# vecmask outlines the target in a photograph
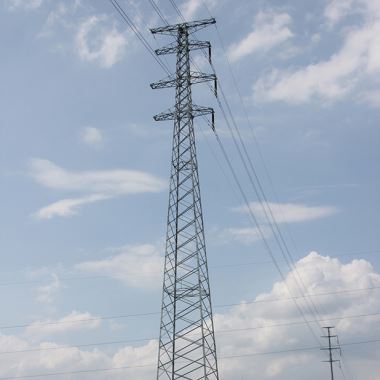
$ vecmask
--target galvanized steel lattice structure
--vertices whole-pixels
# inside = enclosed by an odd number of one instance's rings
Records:
[[[211,59],[211,43],[189,39],[194,32],[215,23],[214,19],[171,25],[150,30],[154,34],[165,34],[174,37],[175,41],[166,47],[156,50],[156,55],[176,54],[176,74],[151,85],[153,89],[169,88],[174,87],[176,91],[175,107],[154,117],[155,121],[174,120],[173,147],[172,154],[166,249],[161,319],[157,379],[172,380],[182,379],[197,380],[218,380],[218,371],[206,252],[195,140],[193,121],[194,117],[212,115],[212,125],[214,129],[214,112],[212,108],[193,105],[191,89],[192,84],[213,81],[216,89],[216,76],[192,71],[190,61],[190,50],[208,49],[210,61]]]

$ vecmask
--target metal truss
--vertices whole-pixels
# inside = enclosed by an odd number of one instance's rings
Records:
[[[151,85],[153,89],[176,87],[175,107],[154,117],[156,121],[174,120],[174,125],[168,214],[165,263],[160,332],[157,379],[164,380],[186,379],[191,380],[219,380],[218,371],[206,252],[197,160],[193,121],[194,117],[211,114],[213,119],[214,112],[212,108],[193,105],[191,89],[192,84],[216,80],[216,76],[190,71],[190,50],[203,49],[207,48],[211,59],[210,42],[189,41],[189,34],[216,22],[213,18],[208,20],[185,23],[153,29],[151,33],[169,34],[176,37],[176,42],[165,48],[156,50],[157,54],[176,54],[176,77],[170,77]]]

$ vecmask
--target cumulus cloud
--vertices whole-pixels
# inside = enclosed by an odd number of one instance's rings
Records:
[[[287,203],[280,203],[268,202],[268,205],[273,216],[277,223],[292,223],[308,221],[322,218],[330,216],[336,213],[337,209],[331,206],[310,206],[305,204]],[[252,202],[247,206],[242,206],[234,209],[234,211],[245,213],[248,213],[250,209],[260,221],[265,222],[266,218],[264,209],[265,211],[266,209],[267,215],[271,215],[267,206],[258,202]]]
[[[85,144],[92,146],[98,147],[103,141],[103,134],[98,128],[92,127],[85,127],[82,132],[81,134],[82,140]]]
[[[240,41],[231,45],[228,52],[229,57],[232,61],[236,61],[246,56],[258,51],[265,52],[290,39],[293,35],[289,27],[292,21],[290,15],[286,13],[263,12],[259,12],[255,18],[252,31]]]
[[[158,342],[155,340],[151,340],[145,345],[139,347],[135,347],[127,346],[121,349],[113,356],[112,360],[115,367],[128,366],[136,366],[136,363],[146,364],[150,364],[155,363],[155,359],[157,355],[158,349]],[[146,379],[153,378],[147,376],[147,372],[141,374],[141,370],[135,370],[135,374],[139,376],[138,378]],[[128,373],[133,379],[138,377],[133,376],[132,377],[133,373]],[[149,375],[153,370],[149,370]]]
[[[363,82],[373,82],[378,88],[379,82],[377,78],[380,71],[380,1],[357,0],[351,4],[360,4],[365,22],[360,27],[355,26],[347,33],[341,48],[329,58],[297,69],[280,70],[275,69],[257,81],[253,87],[254,99],[259,102],[283,101],[292,104],[299,104],[311,101],[315,99],[331,102],[342,98],[354,92]],[[337,1],[330,3],[331,8],[328,12],[330,18],[338,19],[350,10],[350,2]]]
[[[78,213],[78,208],[83,205],[123,195],[142,193],[152,193],[161,191],[166,188],[166,182],[161,179],[143,171],[123,170],[83,171],[69,171],[59,166],[48,160],[38,159],[33,159],[30,164],[30,174],[37,182],[46,187],[57,190],[88,194],[73,198],[62,199],[42,208],[35,213],[36,217],[42,219],[49,219],[55,216],[71,216]]]
[[[142,245],[132,245],[123,247],[118,249],[118,253],[101,260],[84,262],[77,264],[75,268],[80,271],[90,273],[105,275],[120,281],[129,286],[137,288],[146,288],[150,289],[159,287],[161,282],[161,271],[163,267],[163,259],[161,250],[157,246],[150,244],[144,244]]]
[[[143,380],[147,380],[153,378],[155,373],[155,359],[157,351],[157,342],[153,340],[144,345],[135,347],[127,346],[117,349],[112,353],[95,348],[81,349],[77,347],[67,346],[48,341],[43,341],[37,344],[30,343],[30,341],[10,335],[0,335],[0,343],[3,349],[7,351],[30,350],[38,350],[35,352],[22,352],[18,354],[8,355],[0,355],[0,377],[30,376],[37,377],[41,375],[45,378],[44,374],[58,372],[62,374],[59,377],[67,380],[72,378],[71,371],[91,371],[91,378],[98,380],[102,380],[109,379],[112,372],[112,379],[121,380],[128,378]],[[120,369],[114,371],[106,370],[112,368]],[[92,372],[94,369],[99,371]]]
[[[115,25],[109,26],[107,25],[105,16],[91,16],[84,20],[79,26],[75,39],[76,50],[81,60],[92,63],[94,63],[103,68],[110,68],[124,57],[126,50],[127,42],[127,38],[125,34],[118,31]]]
[[[277,282],[266,292],[261,293],[252,300],[246,300],[224,312],[214,313],[219,359],[220,376],[227,380],[234,380],[242,378],[255,378],[280,380],[287,380],[306,377],[311,380],[318,380],[329,372],[322,362],[325,358],[319,343],[312,336],[291,296],[296,295],[299,306],[303,308],[306,320],[314,321],[315,316],[300,295],[295,279],[300,276],[305,287],[305,292],[309,294],[320,313],[323,323],[335,325],[345,354],[345,359],[349,362],[354,378],[378,380],[378,362],[380,358],[380,349],[377,344],[345,346],[346,343],[363,341],[377,338],[378,317],[349,318],[350,316],[367,315],[378,313],[380,309],[380,300],[377,289],[351,292],[352,289],[380,288],[380,276],[367,260],[354,260],[345,264],[336,259],[313,252],[296,262],[296,271],[289,272],[284,281]],[[0,355],[0,376],[5,377],[102,368],[125,368],[123,370],[112,372],[112,378],[118,379],[132,378],[142,380],[147,380],[154,377],[158,345],[156,340],[150,340],[146,344],[110,349],[89,348],[85,350],[73,347],[35,352],[25,352],[20,355]],[[86,324],[78,323],[69,324],[73,320],[92,317],[87,313],[76,312],[56,321],[64,321],[65,328],[56,327],[49,331],[36,331],[32,334],[25,334],[21,337],[14,335],[0,335],[0,345],[4,351],[50,348],[60,347],[50,336],[67,331],[77,331],[78,325],[82,330]],[[109,379],[109,371],[99,372],[94,375],[97,380]],[[316,323],[310,322],[317,336],[322,334]],[[90,325],[93,330],[99,325]],[[36,341],[36,332],[41,339]],[[278,354],[264,354],[274,351]],[[30,335],[34,339],[32,343],[29,339]],[[292,351],[303,347],[304,350]]]
[[[313,351],[290,352],[279,355],[252,357],[244,357],[221,361],[221,368],[225,379],[261,377],[265,379],[293,379],[295,373],[302,377],[302,368],[308,367],[309,379],[318,379],[323,369],[320,363],[324,358],[310,332],[300,315],[292,297],[300,295],[295,278],[301,277],[306,293],[310,295],[326,324],[329,318],[333,318],[333,324],[340,336],[341,342],[360,341],[370,337],[373,330],[378,323],[378,318],[362,318],[359,327],[355,319],[344,318],[344,316],[371,314],[380,310],[380,301],[377,293],[364,292],[343,293],[348,290],[366,288],[380,285],[380,275],[374,271],[370,263],[364,260],[355,260],[345,265],[338,260],[313,252],[296,263],[296,270],[289,273],[285,280],[274,284],[271,291],[258,295],[252,303],[243,302],[226,313],[215,315],[215,327],[221,332],[218,336],[218,346],[223,348],[224,355],[244,355],[250,353],[283,350],[304,347],[317,347]],[[369,353],[370,379],[376,380],[376,365],[380,350]],[[317,317],[311,313],[312,308],[307,308],[304,299],[298,297],[297,302],[304,311],[307,320],[313,320]],[[350,364],[356,361],[355,368],[361,368],[360,357],[349,356]],[[317,336],[323,334],[314,322],[312,326]],[[287,322],[299,321],[299,324],[291,325]],[[340,294],[325,294],[344,291]]]

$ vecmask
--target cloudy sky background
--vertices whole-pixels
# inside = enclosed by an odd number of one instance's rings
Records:
[[[239,194],[207,123],[197,119],[196,128],[201,182],[221,379],[289,379],[307,377],[314,380],[329,376],[325,355],[319,348],[321,331],[315,321],[314,305],[323,325],[335,325],[343,348],[342,367],[347,379],[380,380],[380,338],[379,327],[380,299],[379,178],[378,173],[380,130],[380,0],[260,1],[207,0],[206,4],[216,18],[224,50],[215,27],[198,34],[200,38],[212,41],[214,65],[264,189],[272,211],[297,265],[289,268],[276,245],[273,234],[241,164],[222,114],[206,87],[194,90],[195,103],[216,107],[216,127],[282,273],[275,268]],[[162,269],[172,128],[170,123],[155,124],[151,117],[172,105],[174,94],[169,90],[151,91],[148,84],[166,76],[106,0],[3,0],[0,4],[0,36],[2,51],[0,66],[0,126],[1,256],[0,379],[64,372],[74,373],[41,377],[48,379],[151,379],[155,377]],[[162,24],[148,1],[119,1],[154,48],[169,41],[149,35],[148,28]],[[209,17],[202,0],[176,1],[187,20]],[[171,23],[179,20],[169,1],[161,0],[157,3]],[[245,108],[234,85],[227,61],[231,63]],[[202,55],[194,57],[204,71],[211,71]],[[299,282],[314,304],[300,297]],[[114,368],[109,371],[75,373],[79,371]],[[337,364],[336,379],[345,379]],[[172,56],[167,61],[174,68]]]

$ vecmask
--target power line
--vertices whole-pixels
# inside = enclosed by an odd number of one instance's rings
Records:
[[[258,261],[246,262],[235,263],[231,263],[212,265],[209,266],[209,269],[218,269],[238,267],[253,266],[267,264],[272,264],[273,262],[269,260],[262,260]],[[111,277],[106,275],[82,276],[70,276],[66,277],[57,275],[57,279],[63,281],[75,281],[103,279],[108,279]],[[0,282],[0,287],[7,286],[15,285],[32,284],[45,284],[47,280],[20,280],[18,281]],[[364,255],[379,254],[380,251],[371,251],[361,252],[357,252],[345,253],[338,254],[329,252],[323,254],[329,256],[338,257]],[[143,272],[129,272],[125,277],[143,276],[147,273],[152,274],[161,273],[158,269],[157,271],[152,271],[141,273]],[[22,270],[18,270],[17,272],[22,272],[28,270],[26,269]],[[297,260],[302,259],[300,256]],[[371,288],[364,288],[367,289],[373,289]]]
[[[140,41],[144,46],[149,53],[166,73],[169,75],[171,74],[169,69],[168,68],[156,55],[154,50],[146,39],[139,30],[133,21],[120,5],[117,0],[109,0],[112,5],[119,14],[123,19],[129,26]]]
[[[226,104],[232,121],[246,156],[257,181],[262,195],[269,209],[272,219],[271,221],[264,207],[263,210],[268,220],[281,251],[288,265],[296,271],[301,282],[303,282],[295,266],[293,259],[280,230],[268,203],[263,189],[252,162],[250,158],[237,126],[229,104],[222,88],[221,89],[223,99]],[[236,144],[235,136],[232,132],[231,128],[222,105],[217,97],[218,102],[231,133]],[[283,250],[280,242],[275,231],[273,229],[273,221],[277,232],[280,234],[280,240],[284,245],[291,262],[289,262]],[[166,20],[163,16],[158,6],[152,0],[151,4],[163,21],[167,24]],[[170,0],[171,4],[184,22],[186,21],[181,12],[173,0]],[[261,199],[260,195],[257,190],[253,182],[251,181],[257,196]],[[312,300],[310,300],[311,304],[312,304],[317,316],[319,314]],[[242,159],[243,163],[246,163],[237,144],[236,145]],[[266,237],[261,232],[255,217],[256,224],[259,229],[264,241]],[[274,262],[282,277],[284,277],[278,265]],[[301,295],[303,293],[296,279],[295,278],[297,285],[300,289]],[[271,254],[272,261],[276,259]],[[211,63],[214,73],[215,75],[215,69]],[[301,313],[302,313],[302,309],[297,305]],[[245,164],[250,179],[249,171]],[[303,286],[305,290],[304,283]]]
[[[268,203],[263,189],[247,150],[238,128],[230,106],[220,83],[219,84],[220,91],[236,132],[239,138],[240,143],[243,148],[243,154],[235,137],[223,106],[218,96],[216,99],[217,101],[232,137],[233,141],[241,159],[244,167],[248,175],[251,184],[259,200],[264,212],[266,218],[280,249],[281,252],[287,263],[298,275],[300,277],[292,259],[290,252],[283,237]],[[253,212],[250,213],[273,263],[283,279],[286,286],[288,287],[284,276],[271,249]],[[186,21],[181,12],[175,4],[173,0],[170,0],[174,8],[184,22]],[[263,205],[262,196],[270,212],[272,220],[269,217],[267,211]],[[302,307],[294,301],[299,311],[305,319]],[[299,289],[302,295],[303,291],[296,278],[294,278],[296,285]],[[257,187],[250,173],[250,167],[259,186]],[[319,343],[319,339],[310,326],[310,331]],[[250,211],[250,205],[246,196],[243,196],[249,210]],[[310,301],[316,314],[318,317],[318,312],[311,299]],[[222,144],[215,130],[214,132],[220,146],[223,145]],[[210,64],[216,78],[216,71],[211,61]],[[309,310],[309,312],[314,313],[308,304],[306,303]],[[245,159],[244,153],[249,163],[248,167]],[[226,151],[223,148],[223,155],[227,155]],[[238,184],[239,190],[243,188]],[[283,249],[282,244],[284,245],[286,252]],[[290,258],[290,262],[286,255],[287,254]],[[236,181],[238,176],[234,175]],[[290,288],[288,288],[289,292],[291,293]],[[304,291],[306,287],[303,285]],[[231,162],[229,165],[232,168]],[[280,238],[276,235],[279,234]]]
[[[234,134],[226,117],[225,118],[236,148],[242,161],[248,175],[251,184],[259,201],[265,216],[276,240],[283,256],[290,269],[293,269],[293,274],[296,273],[301,284],[299,284],[297,279],[294,274],[295,282],[301,293],[307,289],[295,265],[294,260],[280,229],[266,196],[260,180],[257,173],[238,128],[229,103],[220,83],[220,92],[225,103],[233,125],[237,134],[245,156],[248,162],[249,169],[236,141]],[[216,28],[222,47],[224,51],[231,74],[233,78],[236,89],[244,107],[244,103],[234,75],[220,34],[218,29]],[[319,313],[315,305],[311,299],[308,299],[312,307],[312,310],[307,303],[307,306],[312,313],[314,309],[314,313],[319,317]],[[270,178],[269,173],[265,165],[265,161],[260,151],[262,161],[266,169],[268,177]],[[204,1],[203,2],[204,6],[210,15],[211,15],[210,11]],[[225,117],[225,111],[222,108],[222,104],[219,102],[220,106]],[[250,123],[246,109],[244,108],[248,122]],[[251,176],[249,170],[250,168],[254,176],[254,179]],[[210,63],[215,73],[215,69],[212,63]],[[256,145],[258,145],[258,143],[255,139]],[[255,179],[257,184],[257,187],[254,180]],[[285,252],[283,249],[284,246]]]
[[[93,373],[106,372],[120,370],[135,369],[142,368],[155,367],[157,363],[148,363],[146,364],[136,365],[93,369],[82,370],[68,371],[46,373],[38,374],[17,376],[5,377],[1,377],[0,380],[11,380],[43,377],[68,375],[85,373],[89,374]],[[320,346],[310,346],[306,347],[296,348],[262,352],[256,352],[237,355],[227,355],[218,357],[222,360],[226,360],[240,358],[259,356],[282,354],[293,352],[298,352],[318,350],[320,349]],[[368,340],[355,342],[351,342],[342,344],[342,346],[357,345],[369,344],[376,343],[380,342],[380,339],[374,339]]]
[[[232,136],[234,142],[252,185],[259,200],[269,225],[277,242],[281,252],[287,263],[297,275],[301,284],[299,284],[295,276],[294,278],[295,282],[300,291],[301,296],[309,301],[313,308],[306,302],[307,307],[312,314],[314,310],[316,316],[320,315],[316,307],[311,298],[305,295],[304,291],[306,288],[300,275],[296,267],[292,256],[285,240],[279,228],[259,179],[241,136],[229,104],[221,87],[222,96],[226,105],[237,134],[245,156],[253,173],[257,183],[257,188],[252,178],[248,167],[230,125],[222,104],[218,98],[217,99]],[[283,279],[285,284],[288,288],[289,293],[292,294],[289,287],[288,287],[284,276],[272,252],[258,223],[256,218],[250,209],[250,205],[243,191],[242,193],[243,197],[245,200],[255,223],[263,241],[273,262]],[[293,298],[296,306],[306,322],[306,319],[302,307],[296,302],[295,298]],[[182,19],[185,20],[180,11],[173,0],[170,0],[173,6]],[[319,340],[310,325],[308,325],[311,332],[318,341]],[[241,186],[237,180],[237,183],[240,190],[242,190]],[[221,143],[216,133],[215,133],[220,145]],[[226,155],[225,150],[223,155]],[[285,252],[283,249],[285,246]]]
[[[164,23],[164,24],[168,25],[168,23],[166,19],[160,9],[157,5],[154,0],[149,0],[149,1],[151,5],[154,9],[158,15]]]
[[[90,343],[75,345],[62,346],[54,347],[34,348],[18,350],[8,351],[0,351],[0,355],[32,352],[51,351],[66,349],[71,348],[78,348],[98,346],[114,345],[128,343],[133,343],[149,341],[158,339],[158,337],[147,337],[145,338],[127,339],[114,341],[110,341]],[[262,329],[267,328],[282,327],[302,325],[305,324],[303,321],[295,321],[289,322],[278,323],[252,327],[230,329],[226,329],[216,330],[216,333],[221,334],[236,333],[240,332],[253,331]],[[380,315],[380,312],[375,314],[359,315],[346,316],[342,318],[333,318],[321,320],[320,322],[333,321],[339,319],[353,319],[365,317],[371,317]],[[354,343],[346,343],[343,345],[354,345]],[[315,320],[311,320],[308,322],[312,323],[316,322]]]
[[[217,25],[215,23],[215,28],[223,50],[235,88],[240,99],[241,104],[243,107],[244,113],[252,134],[253,139],[260,157],[273,192],[278,203],[279,203],[278,197],[273,182],[266,164],[252,125],[240,90],[230,62],[228,58],[227,52]],[[293,275],[295,271],[305,291],[306,289],[303,280],[296,267],[291,253],[281,232],[275,219],[269,204],[266,199],[265,194],[258,178],[247,151],[245,150],[244,142],[241,137],[228,104],[227,106],[234,124],[240,140],[249,162],[252,168],[265,201],[276,228],[280,236],[280,239],[284,245],[287,254],[288,254],[293,270]],[[297,246],[289,228],[288,229],[288,233],[295,249],[297,251]],[[319,318],[320,314],[314,302],[310,299],[311,305]],[[212,15],[205,1],[201,0],[208,13]],[[342,373],[345,379],[343,368],[341,368]],[[286,223],[284,227],[288,227]],[[342,364],[344,362],[342,356]],[[351,378],[353,378],[350,373],[349,372]],[[265,208],[263,206],[264,211],[265,213]],[[222,94],[224,96],[223,91]]]
[[[36,321],[31,323],[23,324],[8,325],[0,326],[0,330],[14,329],[18,328],[39,327],[48,326],[69,324],[90,322],[95,321],[108,320],[141,317],[160,315],[160,312],[146,312],[144,313],[138,313],[124,314],[109,316],[102,316],[89,318],[85,318],[73,320],[69,320],[46,322],[41,322]],[[362,317],[367,317],[380,315],[380,313],[374,313],[372,314],[361,314],[353,316],[348,316],[327,318],[310,320],[305,320],[301,323],[307,324],[319,321],[329,321],[334,320],[355,318]],[[252,304],[268,302],[275,302],[287,300],[293,300],[293,297],[285,299],[269,300],[260,300],[250,301],[242,303],[237,303],[223,304],[215,305],[215,308],[219,308]],[[293,322],[289,324],[295,324]]]
[[[248,199],[245,193],[229,157],[216,131],[214,131],[217,141],[225,159],[240,192],[245,203],[248,208],[249,215],[250,215],[257,229],[271,259],[276,268],[284,282],[290,294],[292,294],[288,285],[287,284],[286,279],[280,268],[278,263],[267,240],[255,215],[249,205]],[[306,317],[302,309],[296,301],[294,301],[296,306],[305,322],[307,321]],[[319,339],[310,325],[308,323],[308,328],[314,337],[319,343]]]

